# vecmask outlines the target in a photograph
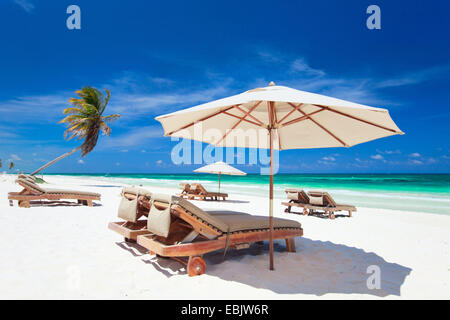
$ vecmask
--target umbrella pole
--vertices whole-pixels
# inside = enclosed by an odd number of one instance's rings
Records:
[[[220,193],[220,189],[221,179],[221,172],[219,172],[219,186],[218,193]]]
[[[269,235],[269,241],[270,261],[270,270],[274,270],[274,261],[273,252],[274,248],[273,243],[273,129],[269,129],[270,141],[270,207],[269,226],[270,230]]]

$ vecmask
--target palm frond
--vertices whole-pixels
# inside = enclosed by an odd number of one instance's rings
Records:
[[[120,114],[115,114],[111,115],[103,117],[103,121],[107,123],[110,123],[118,119],[119,117],[120,119]]]
[[[94,87],[84,87],[80,90],[76,90],[76,94],[80,97],[69,99],[69,103],[74,107],[65,108],[63,112],[67,116],[58,122],[63,123],[67,126],[63,137],[68,140],[75,139],[80,140],[84,140],[81,146],[81,155],[84,156],[93,150],[97,144],[100,131],[106,135],[110,135],[111,129],[107,124],[116,120],[120,117],[119,113],[106,116],[102,116],[111,97],[111,93],[107,88],[104,93]]]

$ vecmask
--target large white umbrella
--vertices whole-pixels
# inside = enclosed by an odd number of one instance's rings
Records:
[[[221,161],[219,161],[212,164],[207,165],[197,169],[193,171],[196,172],[203,173],[218,174],[219,176],[219,187],[218,192],[220,193],[221,176],[222,174],[229,175],[246,175],[246,173],[231,166]]]
[[[168,114],[156,117],[163,127],[165,136],[170,136],[193,139],[209,143],[217,146],[263,148],[270,149],[270,269],[273,270],[273,150],[312,148],[348,147],[361,143],[384,137],[403,133],[390,117],[388,110],[359,104],[322,95],[302,91],[282,86],[275,86],[272,82],[268,87],[258,88],[239,94]],[[255,129],[267,133],[263,136],[257,134],[257,138],[238,139],[247,133],[249,137]]]

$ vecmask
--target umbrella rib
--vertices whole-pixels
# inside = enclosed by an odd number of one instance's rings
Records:
[[[217,145],[223,141],[229,133],[230,132],[236,128],[242,121],[244,121],[248,114],[249,114],[263,101],[258,101],[248,112],[235,123],[231,129],[226,131],[226,132],[220,140],[215,143],[215,145]]]
[[[311,113],[307,114],[304,116],[294,119],[284,123],[280,124],[281,127],[287,126],[301,121],[308,119],[308,116],[311,116],[320,112],[324,111],[326,109],[319,109],[321,110],[317,110]]]
[[[249,113],[247,115],[257,122],[258,122],[260,126],[263,126],[264,125],[263,122],[258,119]],[[246,111],[241,108],[237,105],[235,106],[234,107],[239,110],[245,114],[246,114]],[[261,104],[261,101],[260,102]]]
[[[259,127],[264,127],[263,124],[260,124],[247,119],[243,119],[243,121],[250,123]],[[222,112],[225,114],[232,117],[239,119],[240,119],[242,118],[238,116],[225,111],[226,112]]]
[[[298,105],[287,114],[279,121],[280,124],[289,116],[299,108],[301,108],[303,105],[303,103],[301,103]]]
[[[233,106],[227,108],[223,110],[221,110],[215,113],[204,117],[199,120],[192,122],[180,128],[166,134],[165,135],[165,136],[169,136],[177,132],[187,128],[195,124],[195,123],[203,121],[215,116],[216,116],[229,110],[235,107],[237,105],[233,105]]]
[[[330,135],[336,140],[346,147],[349,147],[349,145],[347,144],[330,131],[327,129],[316,120],[315,121],[312,117],[301,110],[299,109],[297,109],[297,110],[318,126],[323,130]],[[296,107],[293,104],[289,103],[292,107]]]
[[[318,106],[327,110],[341,115],[358,121],[377,127],[391,132],[399,134],[403,134],[403,132],[393,129],[365,120],[348,114],[331,108],[326,106]]]

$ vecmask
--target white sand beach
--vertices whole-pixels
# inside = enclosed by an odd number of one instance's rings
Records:
[[[369,299],[388,298],[399,299],[414,298],[450,299],[450,216],[379,209],[359,208],[352,218],[339,217],[334,220],[284,213],[280,198],[275,200],[275,216],[298,220],[304,228],[304,236],[296,239],[297,253],[286,253],[284,241],[275,241],[275,271],[268,271],[268,243],[253,246],[246,250],[229,250],[225,258],[222,251],[206,255],[207,269],[205,275],[189,278],[183,265],[173,260],[151,256],[137,245],[125,243],[121,237],[107,228],[109,222],[118,220],[116,216],[122,184],[71,177],[46,176],[46,187],[76,189],[101,193],[102,199],[95,207],[77,206],[33,206],[28,209],[8,205],[7,192],[22,190],[14,182],[15,176],[0,176],[0,208],[1,216],[0,299],[245,299]],[[244,197],[226,190],[226,184],[222,190],[230,192],[229,202],[194,201],[201,208],[222,208],[267,216],[269,202],[266,198]],[[367,288],[368,266],[379,266],[381,273],[381,289]],[[174,194],[177,190],[161,188],[147,188],[153,192]]]

